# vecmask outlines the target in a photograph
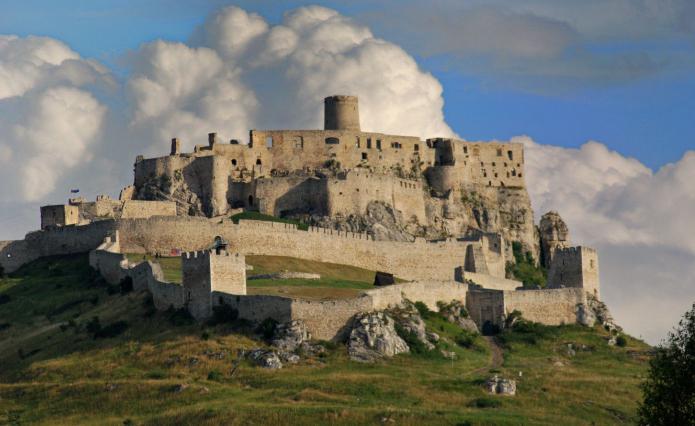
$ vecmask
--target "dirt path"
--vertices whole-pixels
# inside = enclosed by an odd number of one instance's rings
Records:
[[[503,355],[503,349],[495,336],[484,336],[488,343],[492,352],[491,362],[489,368],[494,369],[498,368],[502,366],[504,360]]]

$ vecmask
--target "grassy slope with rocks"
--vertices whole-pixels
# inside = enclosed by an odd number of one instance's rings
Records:
[[[458,358],[452,361],[434,353],[404,354],[371,366],[349,361],[343,345],[332,345],[325,356],[303,359],[300,364],[275,371],[263,370],[244,362],[232,373],[237,350],[265,346],[245,324],[199,325],[177,312],[155,312],[145,293],[123,292],[116,286],[108,286],[88,268],[86,255],[38,260],[0,282],[0,381],[0,423],[43,424],[138,424],[344,424],[393,422],[399,424],[605,424],[634,421],[640,393],[638,385],[647,371],[646,344],[628,337],[626,347],[608,347],[605,332],[599,328],[524,326],[497,336],[505,354],[502,365],[491,370],[490,342],[480,337],[465,342],[468,348],[456,344],[461,331],[437,314],[424,315],[429,329],[442,335],[441,349],[456,351]],[[493,373],[518,380],[518,394],[514,397],[487,396],[480,384]],[[101,330],[121,321],[128,323],[111,337],[98,337],[90,323],[98,316]]]

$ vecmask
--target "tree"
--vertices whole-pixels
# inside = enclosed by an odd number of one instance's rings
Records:
[[[650,362],[649,376],[642,386],[644,399],[639,411],[641,425],[690,425],[695,424],[695,303],[692,307],[683,317],[674,331],[669,334],[667,341],[656,347],[654,356]]]

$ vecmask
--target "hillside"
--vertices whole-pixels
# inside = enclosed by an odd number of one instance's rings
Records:
[[[88,267],[86,254],[38,260],[28,265],[0,283],[0,423],[87,424],[284,424],[288,423],[319,424],[391,423],[396,424],[520,424],[570,424],[609,424],[633,421],[640,396],[638,385],[646,373],[648,345],[628,337],[626,347],[609,347],[603,330],[573,326],[534,326],[501,333],[496,340],[482,337],[456,345],[460,330],[436,314],[426,315],[427,326],[442,336],[441,348],[457,353],[454,361],[429,353],[402,355],[371,366],[350,361],[343,345],[325,343],[326,354],[304,357],[299,364],[270,372],[243,362],[234,370],[238,350],[265,346],[248,323],[198,325],[180,312],[156,312],[145,293],[124,292],[117,286],[108,286]],[[494,397],[486,395],[480,383],[494,373],[517,380],[518,390],[516,397]],[[323,268],[323,276],[330,277],[330,264],[312,266]],[[350,282],[364,282],[356,271]]]

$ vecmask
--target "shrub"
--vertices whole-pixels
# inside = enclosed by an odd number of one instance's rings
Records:
[[[122,321],[118,321],[101,328],[94,334],[94,339],[103,338],[110,338],[115,337],[125,332],[129,326],[128,322]]]
[[[266,339],[270,339],[275,332],[278,322],[271,318],[267,318],[261,322],[257,328],[256,332],[262,335]]]
[[[160,380],[166,378],[166,374],[167,375],[165,371],[160,369],[155,369],[149,372],[148,372],[146,377],[150,379]]]
[[[207,380],[214,381],[220,381],[224,378],[223,377],[222,373],[216,370],[213,370],[208,373]]]
[[[475,336],[471,333],[464,331],[457,336],[456,335],[455,342],[460,346],[466,348],[470,348],[474,345],[475,341]]]
[[[210,336],[210,333],[206,331],[204,331],[201,335],[201,339],[206,341],[209,340]]]
[[[625,347],[627,344],[627,339],[623,336],[621,335],[617,337],[616,341],[616,345],[620,347]]]
[[[545,287],[547,278],[547,271],[543,268],[539,266],[536,266],[534,258],[530,252],[523,252],[523,247],[519,241],[512,242],[512,246],[515,263],[508,263],[506,269],[507,273],[513,277],[521,281],[526,288],[532,288],[537,286],[541,287]]]
[[[101,326],[100,322],[99,317],[95,316],[86,324],[86,331],[94,335],[95,335],[101,330]]]
[[[11,297],[9,295],[5,294],[0,294],[0,305],[3,304],[8,303],[11,299]]]
[[[501,400],[487,397],[480,397],[482,398],[477,398],[470,402],[468,406],[479,408],[496,408],[502,405]]]
[[[396,323],[395,325],[395,329],[398,335],[407,343],[410,348],[410,352],[413,354],[426,357],[427,358],[436,358],[442,356],[439,352],[435,350],[430,350],[418,337],[414,332],[404,329],[400,324]]]
[[[432,313],[425,303],[421,302],[422,301],[418,301],[414,303],[414,306],[417,310],[422,318],[428,318],[430,317]]]
[[[97,295],[93,295],[89,300],[92,305],[97,305],[99,301],[99,296]]]

